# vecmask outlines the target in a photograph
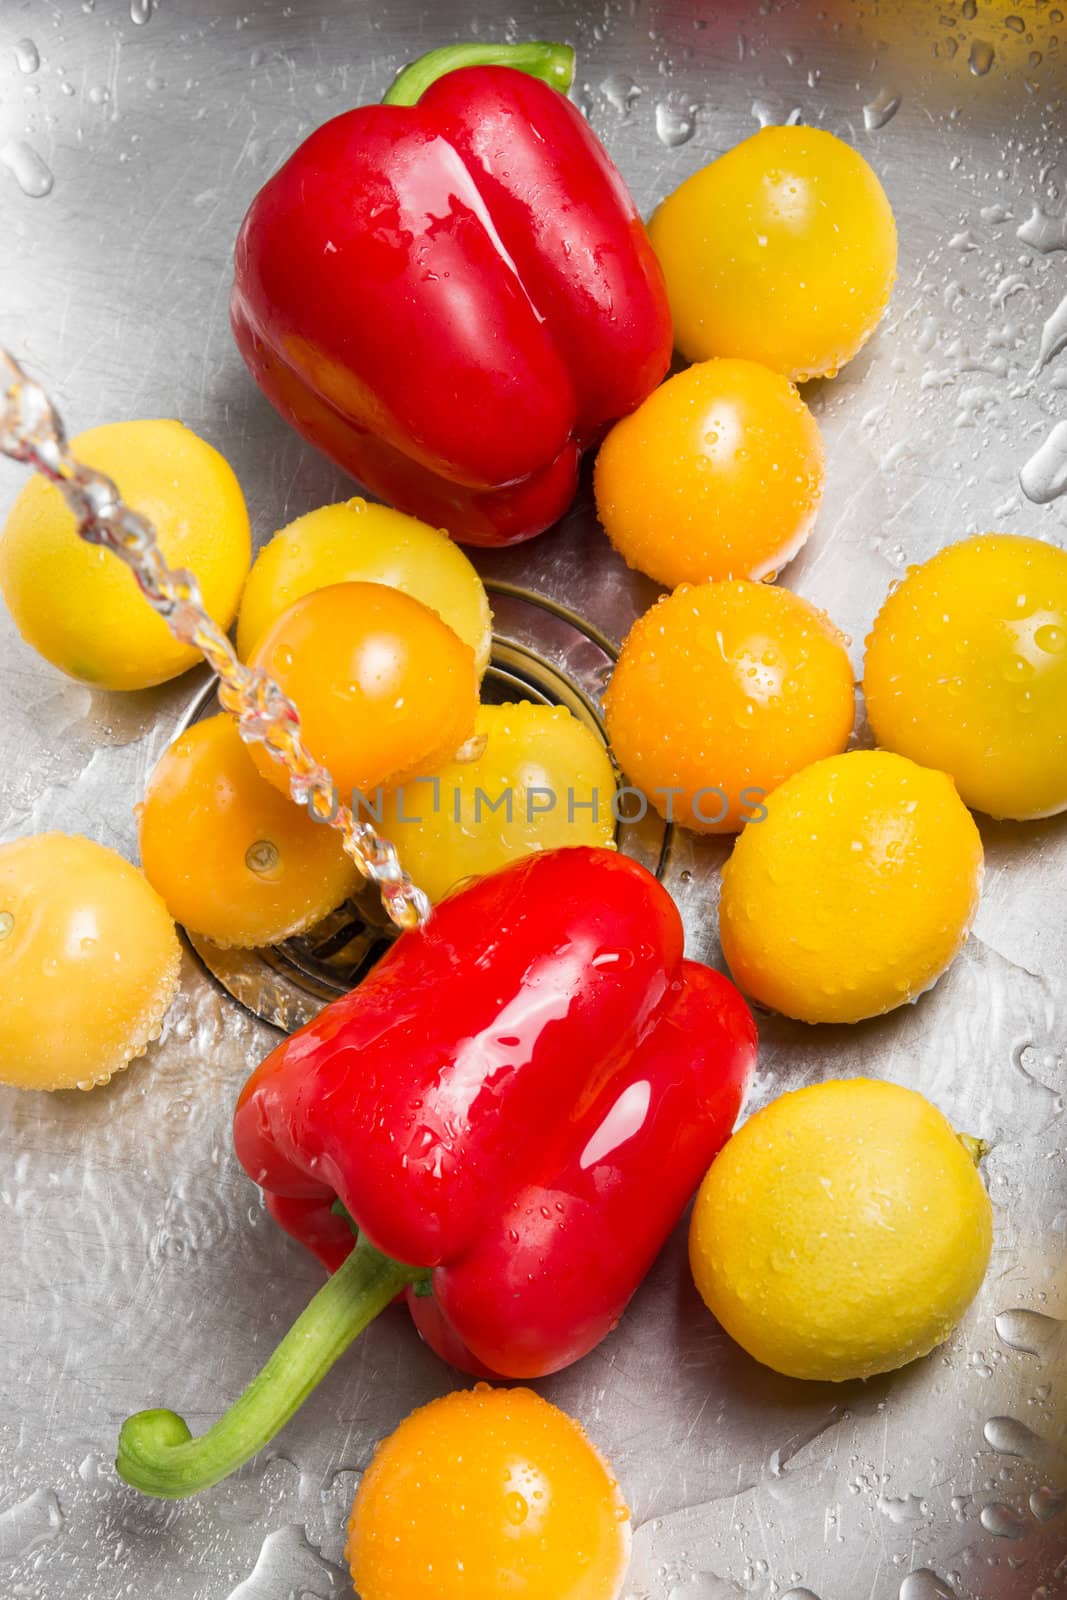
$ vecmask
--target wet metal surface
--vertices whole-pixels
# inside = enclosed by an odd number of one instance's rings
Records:
[[[227,332],[228,250],[253,191],[314,124],[382,91],[398,65],[432,45],[465,35],[569,37],[580,49],[576,95],[646,209],[691,171],[765,122],[800,117],[850,138],[881,172],[901,226],[901,275],[890,313],[873,343],[835,382],[809,386],[827,445],[830,481],[816,532],[783,581],[820,603],[853,639],[853,661],[890,582],[948,540],[990,526],[1067,541],[1067,28],[1062,10],[1041,0],[766,4],[673,0],[474,8],[447,0],[369,5],[359,0],[0,0],[0,336],[49,387],[73,429],[131,416],[177,415],[227,453],[245,486],[257,539],[351,487],[277,420],[248,380]],[[893,1378],[835,1388],[776,1379],[735,1349],[699,1306],[676,1238],[611,1340],[544,1391],[583,1419],[613,1461],[636,1514],[630,1600],[1052,1600],[1067,1593],[1065,1052],[1067,820],[983,826],[989,870],[977,929],[950,975],[916,1006],[856,1029],[810,1029],[764,1018],[761,1078],[752,1105],[823,1075],[879,1074],[923,1089],[957,1124],[992,1142],[985,1170],[998,1217],[995,1258],[979,1300],[945,1349]],[[189,955],[181,994],[152,1055],[104,1091],[46,1097],[0,1092],[0,1593],[30,1599],[287,1600],[349,1593],[341,1562],[343,1517],[374,1442],[413,1407],[455,1383],[397,1312],[371,1329],[271,1449],[234,1479],[187,1504],[150,1503],[116,1482],[110,1461],[119,1422],[131,1408],[166,1402],[202,1428],[232,1398],[318,1283],[317,1267],[271,1225],[230,1153],[229,1118],[241,1081],[277,1036],[222,994]],[[194,676],[154,692],[117,698],[69,683],[35,658],[0,615],[0,839],[50,827],[84,832],[133,856],[133,805],[153,764],[203,684]],[[485,573],[561,601],[617,640],[655,592],[611,555],[583,496],[560,528],[527,548],[483,559]],[[722,847],[678,839],[670,862],[694,954],[716,959],[714,905]],[[18,471],[0,468],[0,512],[18,489]]]

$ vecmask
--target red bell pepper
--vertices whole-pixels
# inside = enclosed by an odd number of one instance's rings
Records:
[[[434,52],[402,73],[382,104],[348,111],[314,132],[256,196],[237,237],[231,317],[238,346],[254,377],[278,411],[310,441],[379,496],[475,545],[506,545],[537,534],[560,516],[574,496],[580,453],[655,389],[669,365],[673,334],[662,276],[632,199],[595,135],[563,93],[573,70],[573,50],[539,43],[513,46],[461,45]]]
[[[530,1380],[579,1360],[612,1329],[735,1122],[756,1049],[755,1025],[730,981],[683,956],[682,922],[669,895],[645,869],[614,852],[577,847],[531,856],[445,899],[424,928],[404,933],[364,983],[271,1053],[244,1087],[235,1115],[235,1145],[246,1171],[266,1190],[270,1212],[335,1272],[249,1390],[200,1440],[171,1412],[141,1412],[124,1426],[117,1465],[123,1477],[148,1493],[172,1497],[191,1493],[226,1475],[270,1439],[359,1330],[402,1289],[421,1334],[443,1358],[478,1375]]]

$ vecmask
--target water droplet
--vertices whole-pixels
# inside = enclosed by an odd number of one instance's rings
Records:
[[[0,1560],[11,1561],[22,1558],[56,1537],[63,1525],[64,1517],[56,1495],[50,1490],[38,1489],[0,1514]]]
[[[88,98],[91,104],[99,106],[106,104],[110,101],[110,90],[104,85],[94,85],[89,89]]]
[[[1016,235],[1021,241],[1043,254],[1067,249],[1067,214],[1061,217],[1050,216],[1039,204],[1035,204],[1029,218],[1017,228]]]
[[[0,150],[0,163],[12,173],[25,195],[31,198],[43,198],[51,192],[54,182],[53,174],[39,153],[24,139],[10,140]]]
[[[291,1524],[269,1534],[264,1541],[252,1572],[227,1595],[226,1600],[266,1600],[266,1596],[296,1595],[323,1600],[333,1596],[351,1595],[351,1580],[341,1569],[328,1562],[308,1543],[303,1526]]]
[[[819,1600],[819,1597],[815,1595],[813,1591],[807,1588],[798,1588],[794,1587],[785,1592],[780,1598],[780,1600]]]
[[[692,138],[696,128],[696,106],[691,102],[675,95],[657,103],[655,110],[655,125],[658,138],[667,148],[677,148]]]
[[[1067,297],[1066,295],[1044,324],[1041,336],[1037,360],[1029,375],[1036,377],[1048,362],[1067,346]]]
[[[516,1492],[506,1494],[504,1501],[504,1508],[507,1519],[513,1526],[520,1526],[526,1521],[529,1511],[528,1503],[522,1495]]]
[[[15,921],[13,913],[8,911],[0,912],[0,944],[9,937],[13,930]]]
[[[612,73],[601,82],[600,89],[610,104],[622,115],[627,115],[636,99],[641,95],[642,90],[627,73]]]
[[[984,1425],[984,1436],[992,1448],[998,1453],[1030,1460],[1040,1459],[1046,1452],[1046,1443],[1025,1424],[1011,1417],[1001,1416],[990,1418]]]
[[[1011,1539],[1020,1538],[1026,1530],[1024,1519],[1010,1506],[1002,1502],[992,1502],[983,1508],[980,1514],[980,1523],[985,1530],[994,1536]]]
[[[1010,31],[1017,33],[1024,33],[1026,26],[1024,19],[1020,16],[1012,14],[1005,18],[1004,27]]]
[[[1021,469],[1019,480],[1024,493],[1031,502],[1040,505],[1048,504],[1067,491],[1067,421],[1062,421],[1054,427],[1048,437]]]
[[[954,1592],[948,1583],[928,1568],[915,1569],[903,1579],[899,1591],[899,1600],[957,1600]]]
[[[901,104],[901,95],[888,89],[882,89],[873,101],[863,106],[864,124],[867,131],[872,132],[884,127],[895,115]]]
[[[14,52],[17,65],[21,72],[28,75],[35,73],[40,67],[40,56],[36,43],[29,37],[19,40],[14,47]]]
[[[135,25],[144,25],[151,19],[154,9],[154,0],[130,0],[130,18]]]
[[[895,1525],[902,1525],[922,1518],[926,1513],[926,1503],[920,1496],[912,1494],[902,1497],[880,1496],[877,1502],[878,1510],[888,1517]]]
[[[1067,1494],[1043,1485],[1031,1494],[1029,1502],[1030,1510],[1035,1519],[1042,1523],[1050,1521],[1062,1514],[1067,1508]]]
[[[976,40],[972,43],[968,62],[971,73],[979,77],[988,74],[995,62],[995,51],[993,45],[987,41],[981,40]]]
[[[961,11],[963,18],[968,21],[974,20],[977,15],[977,0],[963,0]]]

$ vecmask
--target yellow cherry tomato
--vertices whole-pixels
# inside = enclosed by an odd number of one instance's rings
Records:
[[[797,554],[815,523],[824,483],[824,452],[817,423],[793,385],[780,375],[747,360],[715,360],[698,364],[671,378],[611,430],[598,453],[594,476],[597,513],[613,545],[630,565],[667,586],[732,577],[770,577]]]
[[[621,1596],[630,1550],[629,1515],[609,1467],[577,1423],[529,1389],[480,1386],[443,1397],[414,1412],[379,1447],[361,1481],[351,1514],[346,1555],[361,1600],[610,1600]]]
[[[405,869],[435,902],[468,877],[483,875],[533,851],[578,845],[612,846],[614,835],[612,801],[616,785],[611,760],[601,741],[564,707],[524,703],[480,707],[474,732],[485,748],[474,759],[450,762],[431,777],[406,784],[384,802],[382,829],[397,847]]]
[[[269,628],[252,653],[251,664],[265,669],[299,707],[305,740],[314,756],[329,769],[343,804],[358,790],[369,797],[380,787],[392,789],[413,775],[433,770],[452,757],[472,734],[478,705],[478,689],[473,652],[433,610],[398,590],[374,583],[350,582],[316,590],[299,599]],[[275,785],[288,793],[287,774],[259,745],[251,752],[262,773]]]
[[[446,533],[388,507],[356,498],[344,503],[326,506],[300,517],[277,534],[257,556],[244,591],[238,621],[237,641],[241,656],[246,659],[268,628],[294,601],[316,589],[346,581],[369,581],[399,589],[434,609],[473,650],[479,677],[485,672],[491,645],[491,614],[484,586],[468,558]]]
[[[604,702],[610,744],[629,782],[642,790],[661,813],[703,833],[732,833],[761,813],[762,798],[798,769],[845,748],[854,720],[853,676],[843,637],[823,613],[790,591],[744,581],[678,588],[636,622],[625,642]]]
[[[178,983],[180,948],[174,926],[161,899],[139,871],[114,852],[88,839],[54,833],[21,838],[0,847],[0,1083],[25,1089],[89,1089],[104,1082],[138,1056],[157,1035]]]
[[[726,355],[759,361],[798,382],[835,374],[867,341],[887,306],[896,276],[897,238],[893,213],[877,176],[860,154],[829,132],[800,125],[764,128],[689,178],[661,204],[650,221],[650,237],[665,274],[678,347],[690,361]]]
[[[723,1328],[755,1359],[792,1378],[840,1382],[895,1370],[943,1343],[975,1297],[989,1262],[992,1240],[992,1207],[974,1162],[982,1146],[958,1137],[940,1111],[913,1090],[884,1082],[858,1079],[825,1082],[781,1096],[748,1120],[729,1141],[711,1167],[695,1201],[690,1228],[690,1261],[698,1291]]]
[[[921,995],[936,982],[962,947],[978,907],[984,856],[977,828],[949,778],[885,751],[855,751],[815,763],[787,780],[766,800],[767,819],[745,828],[723,870],[719,914],[722,949],[735,981],[753,1000],[805,1022],[853,1022],[886,1012]]]
[[[177,641],[143,598],[131,573],[114,554],[79,539],[74,518],[54,486],[40,476],[32,478],[19,494],[0,536],[0,589],[23,638],[45,658],[74,678],[108,689],[139,690],[172,679],[201,660],[198,651]],[[251,549],[249,521],[239,483],[221,454],[177,421],[153,420],[111,423],[76,436],[71,446],[75,456],[114,479],[125,501],[154,525],[167,562],[195,573],[209,614],[225,629],[232,623],[249,566]]]
[[[867,641],[864,688],[870,722],[880,745],[949,773],[967,805],[998,818],[1033,819],[1067,809],[1067,551],[1028,537],[989,533],[953,544],[907,574],[886,599]]]
[[[315,924],[356,890],[362,880],[335,830],[313,818],[261,777],[231,717],[221,714],[193,725],[167,750],[153,772],[140,813],[140,850],[144,872],[179,924],[224,946],[252,947],[276,943]]]

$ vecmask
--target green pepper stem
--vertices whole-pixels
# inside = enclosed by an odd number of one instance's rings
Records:
[[[382,104],[413,106],[433,82],[458,68],[474,65],[503,65],[512,67],[547,83],[566,95],[573,82],[575,69],[575,51],[570,45],[544,41],[532,41],[524,43],[504,44],[473,42],[450,45],[433,50],[402,69],[384,96]]]
[[[245,1463],[277,1434],[356,1337],[416,1275],[414,1270],[384,1256],[361,1238],[353,1252],[305,1308],[258,1375],[230,1409],[199,1438],[193,1438],[185,1421],[171,1410],[145,1410],[128,1418],[121,1429],[116,1464],[120,1477],[149,1496],[168,1499],[184,1498],[212,1486]]]

